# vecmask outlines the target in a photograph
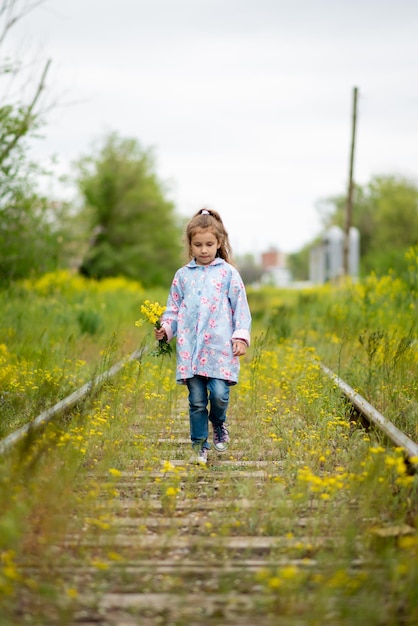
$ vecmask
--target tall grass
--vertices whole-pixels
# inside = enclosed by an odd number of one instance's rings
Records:
[[[243,361],[240,384],[232,392],[230,421],[232,437],[240,443],[229,458],[237,461],[270,459],[283,469],[268,476],[262,485],[253,480],[234,480],[234,468],[218,482],[218,496],[228,503],[222,511],[212,510],[202,533],[224,537],[236,534],[283,536],[286,540],[285,555],[291,559],[317,559],[316,568],[270,566],[252,576],[243,572],[242,579],[223,582],[257,596],[264,612],[309,616],[310,623],[333,623],[390,625],[418,618],[417,479],[407,473],[401,450],[385,450],[378,433],[368,432],[352,423],[344,401],[318,367],[320,358],[416,440],[418,415],[417,336],[418,253],[410,253],[410,274],[403,278],[392,276],[298,291],[267,288],[247,290],[254,319],[253,344]],[[194,471],[186,472],[168,461],[187,461],[188,447],[163,448],[157,440],[187,436],[186,396],[174,381],[173,360],[158,360],[145,356],[143,362],[130,363],[97,397],[89,397],[70,418],[48,426],[35,441],[30,440],[0,460],[0,591],[3,609],[13,625],[20,604],[59,623],[71,622],[71,611],[84,582],[66,578],[64,567],[81,558],[98,573],[97,586],[105,585],[105,573],[115,561],[122,566],[131,556],[111,548],[91,556],[80,547],[68,550],[62,541],[66,533],[113,533],[116,525],[108,506],[118,495],[116,484],[125,470],[140,467],[146,472],[137,476],[138,506],[144,518],[152,501],[159,500],[166,515],[172,515],[181,500],[210,497]],[[145,292],[139,284],[120,279],[97,283],[66,273],[54,273],[35,281],[25,281],[0,294],[0,436],[9,433],[147,340],[154,343],[150,329],[134,327],[144,299],[165,301],[166,291]],[[319,550],[318,537],[341,537],[339,549]],[[229,558],[221,544],[216,552],[216,559]],[[352,564],[373,563],[373,571]],[[245,516],[237,510],[236,501],[245,505]]]
[[[256,617],[283,615],[297,623],[390,626],[402,615],[403,624],[411,626],[418,615],[417,481],[407,473],[401,451],[381,447],[378,435],[351,424],[345,403],[318,365],[316,351],[291,338],[277,343],[269,334],[256,333],[252,351],[243,359],[240,386],[233,388],[229,419],[234,444],[225,458],[237,462],[228,469],[215,464],[205,471],[218,475],[215,492],[197,467],[187,465],[190,445],[172,446],[170,440],[188,435],[186,392],[174,381],[174,360],[148,357],[128,365],[98,398],[92,398],[70,421],[48,425],[40,439],[24,446],[2,459],[0,475],[0,591],[8,626],[20,610],[36,623],[74,623],[74,610],[86,587],[98,594],[129,579],[128,567],[132,562],[163,557],[158,551],[150,555],[146,548],[119,545],[117,539],[120,496],[131,493],[135,502],[133,526],[135,538],[148,536],[147,520],[160,502],[162,516],[173,522],[164,529],[165,538],[176,537],[175,521],[181,515],[180,503],[208,502],[215,496],[224,506],[208,511],[198,536],[215,539],[209,551],[197,541],[193,557],[203,563],[231,563],[231,556],[222,540],[236,535],[283,538],[281,549],[272,550],[270,562],[256,572],[220,573],[218,591],[243,593],[254,599]],[[185,581],[180,576],[152,576],[152,570],[141,578],[141,591],[183,594]],[[271,463],[265,479],[239,478],[240,461],[269,459]],[[87,567],[90,574],[77,575],[74,565]],[[69,533],[76,539],[70,547],[64,542]],[[132,471],[129,486],[122,473]],[[87,538],[93,547],[89,550],[82,542]],[[290,561],[288,565],[276,565],[279,559]],[[190,622],[171,620],[179,625]],[[203,565],[199,581],[205,576]],[[106,536],[105,544],[97,539]]]
[[[315,349],[320,359],[338,374],[413,439],[417,440],[418,390],[418,247],[408,252],[409,273],[401,278],[392,274],[379,278],[373,275],[357,283],[347,281],[334,285],[329,284],[300,291],[266,288],[249,290],[250,305],[257,324],[269,329],[269,335],[278,342],[291,338]]]
[[[38,413],[64,397],[89,380],[98,372],[137,348],[140,344],[146,332],[135,328],[133,322],[139,315],[140,305],[146,296],[140,284],[123,278],[109,279],[98,282],[62,271],[45,275],[40,279],[23,281],[0,293],[0,408],[2,415],[0,426],[0,436],[4,436],[11,431],[34,418]]]
[[[103,367],[137,348],[150,329],[137,329],[132,322],[139,317],[140,305],[145,299],[165,301],[166,290],[144,291],[140,284],[120,278],[98,282],[65,272],[55,272],[35,280],[23,281],[0,293],[0,406],[2,413],[0,436],[4,436],[93,377]],[[263,334],[276,346],[287,339],[315,349],[320,358],[412,438],[417,439],[418,395],[417,371],[418,355],[417,327],[418,311],[418,252],[413,248],[409,253],[409,274],[401,278],[391,275],[379,279],[372,275],[361,282],[322,286],[299,291],[270,288],[247,289],[254,320],[254,359]]]

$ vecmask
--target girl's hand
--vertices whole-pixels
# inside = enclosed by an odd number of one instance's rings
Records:
[[[165,329],[163,328],[158,329],[154,328],[154,332],[155,338],[159,341],[167,337]]]
[[[233,355],[236,356],[241,356],[245,354],[247,350],[247,344],[243,341],[238,340],[234,340],[232,344],[233,350]]]

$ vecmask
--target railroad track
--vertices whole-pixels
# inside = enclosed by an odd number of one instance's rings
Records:
[[[398,520],[379,510],[379,504],[366,501],[371,490],[354,495],[346,486],[351,479],[344,467],[347,463],[348,448],[342,450],[338,434],[333,433],[332,463],[319,460],[315,473],[270,435],[271,419],[260,419],[255,430],[245,426],[253,416],[231,416],[232,445],[223,455],[212,452],[207,469],[189,463],[188,418],[183,393],[172,402],[173,412],[169,419],[158,419],[158,410],[150,400],[143,411],[129,420],[124,431],[123,454],[114,449],[114,465],[88,463],[77,471],[76,504],[64,532],[20,560],[20,570],[28,580],[47,578],[51,598],[43,597],[32,584],[22,585],[11,621],[4,624],[34,624],[126,626],[160,624],[266,625],[347,624],[402,624],[407,626],[418,623],[418,601],[405,592],[405,598],[389,575],[401,574],[409,553],[401,553],[418,545],[416,522],[416,490],[410,489],[410,500],[400,505]],[[343,393],[347,401],[379,430],[400,451],[406,462],[405,475],[417,465],[418,447],[324,366],[320,366],[337,393]],[[21,431],[3,443],[3,454],[8,453],[26,434]],[[90,390],[123,370],[123,364],[90,385]],[[295,432],[301,431],[301,446],[309,438],[300,420],[295,420]],[[415,562],[408,584],[418,583],[418,570]],[[370,601],[358,591],[367,583],[370,587]],[[58,407],[46,414],[48,423],[62,408]],[[394,584],[395,601],[387,601]],[[52,594],[54,577],[57,581],[57,595]],[[62,405],[67,411],[75,398]],[[134,354],[127,361],[131,363],[139,356]],[[393,556],[401,550],[400,562]],[[378,489],[380,475],[374,477]],[[376,456],[383,454],[375,445]],[[46,565],[39,561],[43,552]]]

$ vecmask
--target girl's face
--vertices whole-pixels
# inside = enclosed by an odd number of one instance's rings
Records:
[[[190,244],[192,257],[194,257],[198,265],[208,265],[215,259],[217,252],[220,247],[220,244],[215,234],[208,230],[197,230],[192,236]]]

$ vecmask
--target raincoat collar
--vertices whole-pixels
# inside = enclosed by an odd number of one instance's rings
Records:
[[[197,264],[195,259],[190,260],[189,263],[187,263],[186,267],[194,268],[197,267],[208,267],[217,265],[225,263],[224,259],[223,259],[219,257],[215,257],[215,258],[210,264],[205,266],[199,265]]]

